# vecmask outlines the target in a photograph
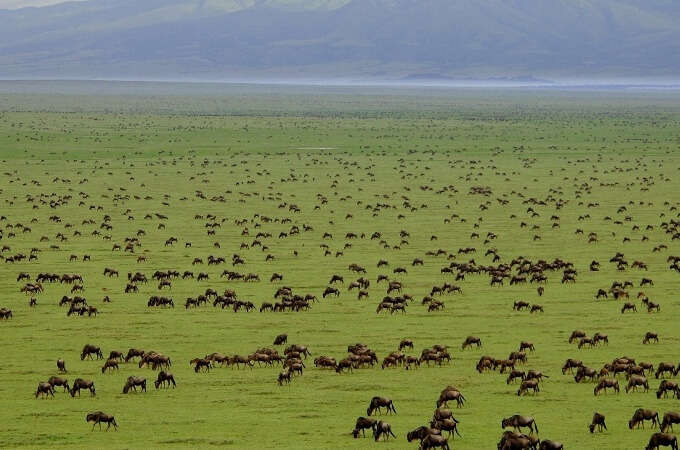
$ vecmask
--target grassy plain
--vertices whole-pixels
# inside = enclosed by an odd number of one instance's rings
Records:
[[[439,391],[448,384],[459,386],[469,401],[457,414],[463,439],[451,443],[457,449],[494,449],[501,432],[500,419],[515,413],[535,415],[542,437],[562,441],[568,449],[643,449],[651,431],[628,431],[627,421],[636,407],[679,411],[678,399],[656,399],[654,392],[593,396],[591,384],[577,384],[559,371],[564,359],[574,356],[594,368],[625,354],[643,361],[678,361],[678,273],[669,270],[665,259],[679,249],[659,225],[677,217],[680,158],[680,98],[674,95],[462,92],[418,93],[393,91],[373,95],[329,91],[322,94],[277,92],[192,96],[119,97],[100,95],[6,93],[0,94],[0,157],[3,175],[0,186],[1,244],[12,247],[4,256],[40,247],[38,262],[0,263],[0,305],[14,310],[14,319],[0,324],[3,348],[0,370],[0,447],[135,448],[230,446],[234,448],[417,448],[406,442],[405,433],[430,419]],[[308,345],[313,355],[345,356],[347,345],[363,341],[383,358],[405,337],[415,340],[416,352],[437,343],[450,345],[452,365],[414,370],[372,368],[341,375],[309,366],[290,386],[276,386],[278,368],[220,369],[195,375],[187,361],[212,352],[248,354],[285,331],[293,343]],[[309,311],[297,313],[235,313],[211,308],[152,310],[145,303],[156,292],[155,282],[141,287],[139,294],[123,294],[126,272],[173,269],[209,272],[210,281],[175,280],[170,294],[178,305],[208,288],[229,289],[260,306],[281,284],[319,297],[334,272],[354,280],[347,267],[352,262],[367,267],[371,298],[359,301],[343,287],[341,297],[322,300]],[[429,314],[419,300],[452,276],[439,273],[447,257],[425,257],[425,252],[441,248],[452,254],[469,245],[478,249],[474,255],[457,255],[455,260],[491,265],[485,249],[495,247],[505,263],[521,255],[532,260],[560,258],[575,263],[577,283],[561,285],[561,273],[549,273],[545,295],[539,299],[533,284],[490,288],[488,275],[467,276],[460,284],[464,294],[445,296],[446,310]],[[101,375],[99,362],[78,360],[84,343],[99,344],[105,353],[136,347],[156,350],[171,356],[178,388],[123,396],[124,378],[133,374],[155,379],[155,373],[128,363],[118,373]],[[102,311],[98,318],[70,317],[56,303],[69,288],[49,283],[32,310],[15,277],[21,272],[82,273],[88,302]],[[550,375],[538,395],[519,398],[499,373],[478,374],[473,367],[483,353],[504,359],[524,339],[537,344],[526,365]],[[392,397],[399,414],[387,418],[399,439],[385,443],[351,438],[350,431],[374,394]],[[644,293],[661,305],[661,314],[641,312],[621,315],[616,300],[596,301],[593,294],[616,280],[630,280],[637,286],[643,275],[655,281]],[[48,400],[33,399],[36,383],[56,374],[56,359],[65,358],[70,378],[93,378],[98,396],[73,399],[63,392]],[[374,313],[386,287],[374,281],[382,272],[405,283],[405,292],[416,298],[404,315]],[[236,271],[260,273],[261,283],[228,282],[218,276],[227,266],[190,266],[194,257],[243,255],[247,264]],[[573,329],[609,334],[609,346],[580,350],[566,341]],[[84,415],[96,409],[116,415],[119,432],[91,432]],[[648,264],[649,271],[619,271],[608,261],[617,251]],[[311,224],[313,231],[277,240],[292,224],[263,223],[260,217],[291,218],[293,225]],[[110,250],[140,229],[147,231],[134,255]],[[347,232],[366,233],[339,257],[325,256],[319,245],[325,241],[333,252],[343,249]],[[591,435],[586,429],[594,410],[606,414],[609,432]],[[544,305],[544,314],[512,313],[512,301],[520,299]],[[260,231],[272,233],[267,250],[238,248]],[[225,223],[210,237],[196,214],[214,214]],[[111,217],[111,242],[91,235],[108,213]],[[483,338],[482,349],[460,351],[460,344],[468,334]],[[660,344],[641,345],[645,331],[659,332]],[[166,214],[165,229],[158,230],[159,219],[144,220],[146,213]],[[468,193],[472,186],[489,186],[489,198]],[[48,200],[69,194],[68,203],[52,209]],[[120,279],[103,277],[104,266],[119,269]],[[68,262],[70,254],[92,256],[92,262]],[[268,283],[272,272],[284,273],[284,283]],[[367,238],[378,230],[390,248]],[[587,271],[592,259],[602,262],[601,272]],[[247,218],[248,237],[233,220]],[[283,203],[299,205],[299,214],[278,206]],[[19,223],[31,228],[30,234],[7,226]],[[545,207],[524,202],[531,197],[546,201]],[[163,246],[170,235],[180,239],[174,247]],[[425,258],[424,267],[410,267],[415,257]],[[408,268],[408,275],[391,274],[398,265]],[[411,235],[397,251],[402,229]],[[597,244],[586,243],[589,232],[597,232]],[[389,260],[389,268],[375,268],[379,259]],[[487,231],[499,236],[485,246]],[[59,231],[68,236],[67,242],[56,242]],[[136,263],[138,254],[147,255],[148,263]],[[61,224],[47,221],[51,215],[61,216]],[[531,205],[540,215],[534,218],[527,210]],[[569,202],[556,210],[558,198]],[[100,303],[108,293],[113,303]],[[661,243],[669,249],[652,252]]]

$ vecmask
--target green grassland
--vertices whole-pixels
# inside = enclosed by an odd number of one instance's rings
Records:
[[[455,449],[495,449],[502,418],[517,413],[535,416],[542,437],[562,441],[568,449],[643,449],[652,431],[628,430],[627,421],[637,407],[680,411],[679,400],[654,397],[659,381],[652,379],[650,393],[592,395],[592,383],[577,384],[559,368],[569,356],[597,368],[623,354],[650,362],[678,362],[678,273],[668,269],[667,256],[680,253],[660,224],[677,218],[680,158],[680,100],[677,96],[597,94],[502,94],[480,91],[473,94],[358,93],[328,92],[318,98],[309,93],[233,95],[222,98],[156,96],[145,111],[139,99],[99,96],[2,94],[0,105],[0,210],[5,256],[40,248],[38,261],[0,264],[0,306],[14,310],[14,319],[0,323],[3,350],[0,362],[0,447],[125,448],[418,448],[405,440],[406,432],[429,421],[441,388],[456,384],[469,401],[455,412],[463,438],[451,443]],[[434,344],[449,345],[452,364],[415,370],[370,368],[341,375],[308,364],[304,374],[282,388],[275,383],[280,368],[221,369],[195,374],[188,360],[214,352],[243,355],[270,344],[278,333],[288,333],[290,342],[309,346],[313,356],[329,355],[342,360],[350,343],[363,342],[383,358],[405,337],[415,340],[413,355]],[[494,247],[505,264],[516,258],[572,261],[578,272],[575,284],[560,284],[561,272],[549,272],[544,296],[539,298],[534,284],[490,288],[488,275],[467,275],[460,294],[442,296],[447,308],[429,314],[420,299],[453,276],[439,273],[451,260],[424,254],[442,248],[459,260],[492,265],[486,249]],[[79,352],[86,342],[101,346],[103,351],[150,348],[171,356],[178,388],[122,395],[123,382],[130,374],[155,379],[156,373],[130,362],[112,374],[100,374],[101,361],[80,361]],[[235,289],[240,299],[267,303],[281,284],[320,298],[310,311],[294,313],[236,313],[207,306],[184,310],[184,299],[211,289]],[[82,273],[87,301],[101,310],[98,317],[69,317],[56,303],[70,288],[48,283],[32,309],[15,276],[23,272]],[[549,375],[539,394],[520,397],[498,372],[478,374],[474,367],[481,354],[504,359],[524,339],[537,345],[524,369],[538,369]],[[174,280],[168,292],[178,306],[172,310],[147,308],[147,298],[158,293],[155,282],[140,286],[139,294],[124,294],[126,272],[165,270],[209,272],[210,281]],[[393,398],[399,414],[387,417],[398,438],[387,442],[351,438],[350,431],[374,394]],[[34,399],[36,384],[56,374],[56,359],[66,359],[69,381],[78,377],[95,380],[97,397],[74,398],[59,391],[54,399]],[[415,300],[404,314],[375,313],[386,286],[374,282],[380,273],[402,281]],[[617,280],[634,282],[631,297],[640,312],[621,315],[618,300],[595,300],[594,293]],[[345,286],[356,277],[346,269],[353,262],[367,267],[371,297],[360,301]],[[566,341],[573,329],[609,334],[609,345],[580,350]],[[228,282],[220,276],[235,252],[247,261],[235,271],[259,273],[260,283]],[[116,415],[119,431],[91,432],[84,415],[97,409]],[[649,270],[619,270],[608,261],[617,251],[648,264]],[[339,298],[320,299],[332,273],[346,277]],[[134,254],[110,250],[141,229],[146,232]],[[590,435],[586,429],[595,410],[606,415],[609,432]],[[545,313],[512,312],[512,302],[519,299],[544,305]],[[661,306],[661,312],[648,314],[635,297],[640,289]],[[262,230],[274,236],[262,240],[269,250],[239,248]],[[214,214],[223,225],[210,237],[198,215]],[[195,257],[226,256],[226,266],[190,265]],[[111,241],[90,235],[110,214]],[[468,334],[482,338],[483,348],[461,351],[459,346]],[[314,230],[279,239],[278,235],[304,223]],[[659,344],[641,344],[646,331],[659,332]],[[118,269],[122,277],[110,279],[101,274],[106,266]],[[489,197],[469,193],[473,186],[489,186]],[[92,262],[69,262],[69,255],[91,255]],[[642,276],[654,279],[654,287],[637,288]],[[593,258],[603,264],[600,273],[587,270]],[[460,247],[476,247],[476,254],[457,255]],[[49,202],[68,195],[71,200],[52,208]],[[273,272],[283,273],[284,282],[269,283]],[[380,231],[389,248],[368,236]],[[348,232],[367,235],[362,239],[344,239]],[[424,258],[424,266],[411,267],[413,258]],[[588,233],[597,233],[599,242],[588,244]],[[173,247],[163,245],[171,235],[179,240]],[[376,268],[379,259],[389,260],[389,267]],[[30,226],[30,234],[8,224]],[[400,230],[411,234],[400,246]],[[144,219],[155,212],[169,219]],[[297,214],[279,205],[298,205]],[[488,231],[498,237],[484,245]],[[324,257],[323,241],[334,255]],[[392,274],[401,265],[408,274]],[[669,249],[652,252],[661,243]]]

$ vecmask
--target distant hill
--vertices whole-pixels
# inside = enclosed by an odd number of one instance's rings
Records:
[[[0,77],[223,79],[333,78],[344,79],[425,80],[430,74],[433,80],[480,79],[526,80],[565,78],[680,78],[680,2],[675,0],[92,0],[37,8],[0,11]]]

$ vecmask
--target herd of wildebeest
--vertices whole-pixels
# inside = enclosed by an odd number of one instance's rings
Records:
[[[544,297],[549,280],[566,285],[574,283],[583,271],[598,272],[602,264],[612,264],[623,278],[596,290],[595,300],[618,299],[621,313],[636,313],[641,306],[650,314],[661,313],[662,305],[649,299],[644,290],[655,283],[644,260],[629,258],[626,251],[613,251],[610,258],[581,267],[557,256],[549,260],[503,255],[494,245],[497,233],[474,231],[468,238],[479,245],[425,250],[408,264],[393,265],[387,256],[347,264],[345,273],[328,273],[326,287],[317,292],[304,292],[286,284],[286,273],[259,274],[245,270],[255,248],[263,252],[265,263],[277,260],[277,243],[305,233],[315,238],[323,257],[340,258],[354,246],[376,245],[380,255],[408,246],[412,231],[402,229],[396,238],[380,231],[344,232],[342,245],[338,248],[332,219],[325,231],[304,222],[305,212],[301,206],[274,193],[254,193],[279,203],[280,216],[266,215],[244,207],[241,217],[197,213],[185,226],[204,229],[208,239],[214,239],[217,229],[231,227],[242,238],[239,248],[224,250],[216,237],[210,254],[192,259],[189,266],[217,266],[221,274],[178,267],[149,270],[143,268],[155,255],[144,246],[145,236],[162,236],[165,248],[180,245],[192,249],[191,241],[163,234],[169,213],[143,212],[143,225],[132,235],[114,237],[114,213],[130,222],[138,220],[132,208],[120,210],[128,200],[144,201],[144,196],[123,191],[105,196],[110,205],[95,204],[86,189],[87,178],[79,178],[80,192],[28,194],[22,199],[5,197],[6,203],[24,201],[31,205],[37,216],[25,224],[17,221],[7,212],[0,217],[0,257],[6,266],[17,265],[17,291],[27,296],[27,311],[45,302],[63,309],[65,316],[97,318],[101,308],[115,308],[115,297],[138,293],[141,288],[154,291],[146,303],[146,308],[211,308],[242,313],[301,313],[330,298],[351,295],[360,300],[370,299],[378,289],[385,291],[376,302],[376,314],[407,314],[413,307],[434,315],[445,311],[447,300],[463,294],[466,278],[486,277],[490,287],[534,285],[537,298]],[[344,356],[314,355],[309,345],[289,344],[287,334],[279,334],[270,346],[259,347],[249,354],[208,353],[183,362],[191,365],[197,376],[222,368],[254,370],[260,367],[281,367],[275,382],[282,388],[307,371],[312,358],[314,370],[325,370],[346,376],[357,370],[376,368],[387,369],[422,370],[423,365],[439,368],[451,365],[452,344],[432,344],[415,355],[413,336],[394,343],[394,351],[380,356],[363,342],[350,344]],[[680,397],[680,385],[671,379],[680,373],[680,366],[668,361],[641,361],[624,354],[599,367],[589,367],[576,357],[567,359],[561,369],[562,376],[573,376],[575,383],[592,382],[594,396],[624,392],[649,392],[651,379],[660,379],[655,398]],[[125,273],[114,266],[101,267],[102,276],[111,280],[110,294],[99,299],[85,298],[86,277],[77,273],[53,273],[31,270],[32,265],[39,267],[41,252],[66,250],[71,239],[89,239],[107,242],[113,254],[135,255],[139,269]],[[509,216],[536,241],[541,241],[540,227],[529,223],[550,208],[552,228],[560,228],[560,210],[572,202],[583,206],[577,222],[588,223],[599,205],[582,200],[593,186],[583,181],[571,200],[555,188],[543,198],[527,197],[517,191],[495,194],[489,186],[468,186],[466,201],[479,203],[479,210],[508,205],[511,197],[519,199],[528,219],[519,218],[518,210]],[[449,449],[454,436],[463,439],[465,423],[455,417],[454,410],[467,406],[463,388],[447,385],[433,402],[435,407],[431,420],[405,434],[408,442],[418,441],[421,449]],[[108,359],[100,346],[86,342],[79,357],[84,361],[102,361],[101,374],[130,367],[154,371],[154,388],[182,388],[171,371],[172,356],[148,349],[108,349]],[[474,368],[479,374],[496,373],[505,377],[507,385],[517,384],[516,396],[539,395],[545,380],[558,374],[525,368],[541,344],[524,340],[505,357],[482,355]],[[498,450],[554,450],[564,448],[559,441],[539,438],[537,419],[519,414],[499,419],[503,432],[498,443]],[[377,395],[369,400],[366,415],[357,417],[351,435],[358,440],[369,432],[376,441],[397,437],[385,417],[398,411],[392,399]],[[680,422],[680,412],[639,408],[632,412],[629,429],[644,428],[645,421],[660,429],[650,437],[647,450],[666,446],[678,450],[677,438],[669,432]],[[652,253],[664,252],[672,242],[680,238],[680,221],[662,216],[657,224],[637,225],[627,210],[636,203],[622,201],[616,216],[602,216],[601,220],[620,226],[632,223],[630,234],[644,242],[650,239],[643,233],[661,229],[668,240],[655,243]],[[66,359],[57,359],[58,376],[38,381],[35,398],[52,398],[61,390],[76,398],[84,390],[96,396],[95,380],[69,377]],[[376,217],[382,210],[399,209],[398,220],[429,206],[411,199],[408,187],[397,195],[380,195],[375,203],[355,199],[357,205]],[[411,271],[423,270],[425,266],[436,267],[438,281],[418,296],[401,277]],[[272,283],[271,298],[258,304],[239,297],[236,283],[263,283]],[[608,334],[573,330],[568,341],[580,350],[609,344]],[[38,236],[29,250],[16,249],[12,242],[18,236],[32,235],[45,220],[64,229],[54,236]],[[192,295],[176,302],[171,293],[176,280],[194,280],[202,286]],[[540,315],[550,306],[513,298],[507,310]],[[127,377],[121,389],[124,394],[147,392],[147,378],[138,374]],[[119,428],[115,416],[98,410],[86,414],[86,421],[95,425]],[[601,411],[584,417],[584,428],[593,433],[608,429]],[[72,223],[59,209],[76,202],[88,216],[80,224]],[[460,342],[460,351],[483,351],[483,336],[468,336]],[[436,188],[423,184],[420,192],[444,195],[459,193],[450,183]],[[651,330],[639,338],[644,345],[657,345],[664,337]],[[194,196],[217,206],[226,199],[197,190]],[[350,202],[351,196],[342,196],[338,178],[329,180],[336,200]],[[71,294],[50,299],[50,285],[66,286]],[[322,215],[329,196],[318,193],[313,210]],[[94,256],[69,254],[66,262],[85,261],[96,264]],[[208,286],[215,277],[234,285],[222,291]],[[669,270],[680,272],[680,256],[667,256]],[[466,218],[448,210],[441,220],[465,222]],[[0,308],[0,320],[15,320],[16,311]],[[601,237],[592,231],[581,245],[596,245]],[[677,210],[671,199],[662,201],[669,215]],[[492,261],[485,265],[474,260],[478,251]],[[53,178],[54,184],[72,186],[71,179]],[[339,158],[344,167],[357,166],[349,157]],[[574,240],[586,234],[583,226],[574,229]],[[299,175],[292,170],[285,181],[299,182]],[[280,230],[278,235],[264,229],[274,223]],[[641,177],[638,181],[643,189],[653,183]],[[163,205],[170,205],[171,194],[164,195]],[[367,267],[375,267],[378,273],[369,277]],[[476,231],[482,225],[481,217],[472,225]],[[644,277],[632,279],[631,273],[645,273]],[[343,217],[350,225],[354,212]],[[429,241],[436,244],[438,236],[431,234]],[[622,246],[632,238],[623,235]],[[49,217],[39,215],[50,210]]]

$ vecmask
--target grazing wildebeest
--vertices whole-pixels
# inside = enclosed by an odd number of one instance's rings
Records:
[[[660,428],[661,432],[665,432],[670,426],[671,431],[673,431],[673,425],[680,423],[680,412],[670,411],[664,414],[662,422]]]
[[[631,390],[637,391],[637,387],[640,386],[644,387],[646,393],[649,389],[649,385],[646,377],[637,375],[630,375],[628,383],[626,387],[626,391],[627,393]]]
[[[588,345],[591,349],[595,344],[592,338],[590,338],[584,337],[579,340],[578,347],[580,349],[587,345],[587,347]]]
[[[195,358],[190,361],[190,365],[193,365],[195,373],[198,373],[201,369],[205,369],[206,372],[209,371],[212,366],[211,361],[207,359],[201,358]]]
[[[578,330],[574,330],[576,331],[573,331],[569,339],[569,343],[574,343],[572,342],[576,341],[581,338],[586,337],[586,333],[582,331]]]
[[[510,431],[505,431],[502,436],[500,441],[497,445],[498,450],[535,450],[540,442],[540,439],[531,435],[522,434]]]
[[[382,434],[387,441],[390,435],[395,438],[397,437],[394,434],[391,429],[391,425],[388,423],[381,420],[376,423],[373,429],[374,440],[377,442]]]
[[[442,391],[436,405],[438,409],[443,405],[448,406],[448,401],[455,400],[457,403],[457,407],[459,408],[464,406],[465,398],[461,392],[454,388],[448,389],[448,388]]]
[[[340,295],[340,291],[338,289],[330,287],[327,287],[324,291],[322,295],[323,298],[325,298],[329,295],[335,295],[336,297]]]
[[[93,422],[93,426],[92,431],[98,423],[101,430],[101,423],[107,423],[107,431],[112,424],[117,431],[118,425],[114,417],[114,416],[106,414],[100,411],[98,411],[93,413],[87,414],[86,418],[86,422]]]
[[[132,359],[136,357],[140,357],[140,358],[144,356],[145,352],[144,350],[138,349],[130,348],[127,354],[124,359],[126,363],[130,361]]]
[[[284,354],[288,354],[292,352],[297,352],[299,353],[306,358],[307,356],[311,356],[311,354],[306,346],[295,344],[288,346],[284,351]]]
[[[51,396],[54,397],[54,390],[52,385],[48,382],[40,382],[35,393],[35,398],[38,398],[40,396],[47,397]]]
[[[113,359],[108,359],[102,367],[100,372],[104,373],[108,369],[115,370],[113,369],[118,370],[119,366],[117,360]]]
[[[65,373],[67,372],[65,364],[65,362],[63,359],[59,359],[58,361],[57,359],[57,367],[59,372],[61,373]]]
[[[66,392],[70,390],[70,388],[67,380],[63,378],[53,376],[48,379],[48,383],[54,388],[56,386],[60,386],[64,388],[64,392]]]
[[[621,311],[622,314],[626,312],[626,311],[630,311],[637,312],[637,309],[635,304],[628,302],[622,306]]]
[[[644,430],[644,423],[647,419],[652,421],[652,426],[660,426],[659,421],[658,412],[653,410],[638,408],[634,413],[632,417],[628,423],[629,429],[637,428],[641,425]]]
[[[606,392],[606,388],[613,388],[618,394],[620,391],[618,380],[614,379],[606,378],[602,378],[594,389],[594,395],[596,396],[603,390]]]
[[[176,383],[173,374],[165,371],[160,371],[158,375],[157,379],[154,383],[156,389],[159,389],[159,387],[163,387],[172,385],[173,388],[176,387]]]
[[[602,334],[598,332],[593,335],[593,341],[594,345],[596,345],[601,342],[606,343],[604,344],[609,344],[608,337],[608,335],[606,335]]]
[[[103,359],[103,354],[100,348],[100,347],[93,345],[89,344],[86,344],[83,348],[83,349],[81,353],[81,360],[83,360],[87,357],[93,360],[92,355],[94,355],[99,359]]]
[[[429,434],[422,439],[420,446],[420,450],[425,450],[437,448],[441,448],[443,450],[450,450],[448,443],[448,439],[447,439],[440,435],[434,434]]]
[[[378,420],[371,418],[359,417],[356,421],[354,430],[352,432],[353,438],[358,438],[360,431],[365,438],[365,430],[368,429],[374,430]]]
[[[403,350],[404,348],[408,348],[413,349],[414,347],[413,341],[409,339],[402,339],[400,342],[399,347],[399,351]]]
[[[448,436],[455,438],[454,433],[461,437],[462,437],[459,432],[457,428],[458,421],[449,417],[448,419],[432,420],[430,426],[434,429],[440,430],[442,432],[444,431],[448,432]]]
[[[532,352],[535,351],[535,347],[533,343],[531,342],[526,341],[522,341],[520,344],[519,348],[519,352],[524,352],[522,351],[528,350]]]
[[[406,437],[408,442],[410,442],[417,439],[421,441],[431,434],[437,435],[441,435],[441,430],[425,426],[421,426],[407,433]]]
[[[590,426],[589,424],[589,429],[590,433],[594,433],[596,427],[599,429],[597,430],[601,432],[604,430],[602,429],[607,430],[607,427],[605,421],[605,416],[597,412],[595,412],[592,419]]]
[[[577,383],[586,378],[590,378],[590,381],[595,381],[598,375],[597,370],[583,366],[577,369],[577,372],[574,378]]]
[[[477,345],[475,346],[480,347],[482,346],[482,342],[480,338],[472,336],[468,336],[462,344],[462,349],[468,348],[468,347],[472,348],[472,345]]]
[[[567,371],[572,372],[574,368],[582,367],[583,365],[582,361],[570,358],[565,361],[565,363],[562,368],[562,373],[565,375]]]
[[[126,394],[132,389],[136,391],[137,386],[139,386],[143,392],[146,392],[146,379],[141,377],[131,376],[127,378],[127,379],[123,389],[123,393]]]
[[[94,382],[90,380],[85,380],[81,378],[77,378],[74,382],[71,388],[70,393],[72,397],[75,397],[76,392],[80,397],[80,390],[85,389],[90,390],[91,396],[95,396],[96,394]]]
[[[537,425],[534,418],[530,416],[513,415],[512,417],[502,419],[501,428],[513,427],[515,430],[519,431],[523,427],[529,428],[531,435],[534,431],[538,433]]]
[[[544,310],[542,306],[537,304],[535,304],[531,306],[530,313],[543,312],[544,312]]]
[[[286,370],[284,371],[279,373],[278,377],[277,378],[277,383],[281,386],[282,386],[284,382],[289,384],[291,382],[291,378],[292,374],[290,370]]]
[[[120,362],[122,362],[124,356],[122,352],[117,351],[113,350],[115,351],[111,351],[108,359],[111,360],[117,360]]]
[[[657,399],[660,399],[662,396],[666,398],[669,391],[673,394],[675,394],[676,398],[680,399],[680,387],[677,382],[667,380],[663,380],[660,384],[658,389],[656,393]]]
[[[674,364],[667,362],[662,362],[658,364],[657,369],[655,374],[655,378],[657,379],[661,376],[666,375],[664,374],[668,373],[672,376],[677,373]]]
[[[523,381],[525,379],[526,373],[523,371],[521,371],[514,369],[509,373],[507,380],[506,378],[506,384],[510,384],[512,382],[516,379],[519,379]]]
[[[371,399],[368,409],[367,407],[367,415],[371,416],[374,411],[381,413],[381,408],[386,408],[388,414],[392,412],[396,414],[396,410],[391,399],[383,397],[376,396]]]
[[[549,376],[544,374],[540,371],[534,370],[529,370],[525,378],[527,380],[535,379],[541,381],[545,378],[550,378]]]
[[[662,433],[655,433],[651,436],[648,444],[645,448],[645,450],[658,450],[660,446],[666,446],[671,447],[672,450],[678,450],[678,446],[677,437],[673,435],[661,432]]]
[[[518,311],[520,311],[524,309],[528,309],[530,308],[530,304],[528,302],[519,300],[517,301],[515,301],[513,305],[513,310]]]
[[[517,392],[517,395],[520,396],[524,393],[528,392],[529,390],[533,390],[534,394],[540,392],[539,383],[540,382],[536,379],[532,379],[530,380],[526,380],[521,383],[520,387]]]
[[[643,339],[643,344],[647,344],[653,341],[657,343],[659,342],[658,334],[653,332],[646,332],[646,333]]]
[[[550,440],[542,440],[539,447],[539,450],[563,450],[563,444],[559,442]]]

